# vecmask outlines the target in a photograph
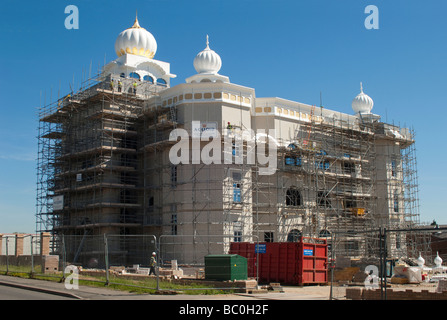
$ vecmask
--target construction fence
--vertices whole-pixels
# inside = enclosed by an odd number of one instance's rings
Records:
[[[1,235],[0,272],[9,273],[27,273],[33,276],[43,275],[66,280],[74,271],[78,273],[80,280],[98,282],[105,285],[118,284],[160,291],[207,290],[211,288],[219,290],[255,291],[269,284],[262,281],[264,269],[254,262],[261,261],[266,247],[254,236],[231,237],[207,235],[186,236],[122,235],[60,235],[51,237],[46,235]],[[303,257],[307,262],[320,260],[318,268],[309,273],[326,272],[325,282],[305,283],[303,285],[330,285],[329,299],[338,300],[355,299],[372,300],[411,299],[447,299],[447,268],[442,263],[447,257],[447,247],[442,240],[447,228],[428,227],[415,229],[391,229],[383,228],[358,232],[332,233],[325,241],[327,248],[326,252]],[[260,247],[246,255],[246,262],[235,257],[235,248],[249,248],[249,244]],[[281,257],[279,249],[276,265],[290,263],[296,256]],[[151,257],[154,252],[158,263],[151,273]],[[271,275],[270,281],[283,284],[281,279]],[[305,250],[317,252],[319,244],[315,243],[315,250]],[[326,258],[322,262],[320,255]]]
[[[79,276],[79,280],[95,282],[101,282],[105,285],[121,285],[159,291],[212,290],[222,290],[226,291],[235,290],[244,292],[256,289],[257,285],[256,276],[248,280],[246,272],[241,274],[236,272],[234,266],[226,265],[213,269],[213,273],[207,276],[205,272],[205,262],[208,257],[222,257],[229,252],[231,242],[235,237],[215,236],[162,236],[158,238],[153,235],[58,235],[51,238],[51,252],[42,253],[40,249],[42,237],[34,235],[25,235],[19,239],[25,243],[29,243],[32,249],[24,252],[16,249],[22,242],[17,243],[17,235],[3,235],[2,240],[3,245],[0,254],[0,271],[8,274],[25,273],[34,277],[41,276],[59,278],[62,282],[68,278],[72,279],[74,272]],[[254,237],[247,237],[239,236],[237,241],[252,241]],[[151,269],[151,258],[154,254],[156,262],[155,267]],[[240,270],[247,266],[245,261]]]
[[[432,227],[422,228],[403,229],[381,228],[374,230],[366,230],[362,232],[352,232],[336,233],[332,235],[329,244],[330,255],[328,260],[330,265],[330,299],[339,300],[351,299],[358,300],[416,300],[447,299],[447,283],[447,267],[442,266],[442,261],[447,258],[447,246],[441,243],[439,236],[445,232],[447,228]]]

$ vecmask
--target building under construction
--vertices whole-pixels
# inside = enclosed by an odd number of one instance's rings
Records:
[[[279,98],[257,98],[254,89],[231,83],[228,77],[219,74],[221,59],[208,45],[194,58],[194,66],[197,72],[182,84],[170,87],[170,64],[153,59],[156,51],[156,39],[136,21],[133,26],[120,34],[115,45],[118,58],[104,66],[98,75],[86,80],[77,92],[72,92],[39,109],[37,208],[36,216],[37,232],[50,231],[56,240],[59,235],[75,235],[80,236],[111,234],[121,235],[121,240],[111,246],[109,254],[121,256],[121,262],[127,264],[138,263],[133,256],[139,249],[136,243],[131,249],[125,237],[135,235],[153,235],[159,238],[167,259],[177,259],[181,263],[201,263],[205,254],[227,252],[231,241],[296,241],[300,236],[326,238],[334,234],[348,234],[336,248],[341,254],[352,257],[366,256],[377,249],[377,237],[359,233],[383,227],[399,229],[416,226],[419,222],[416,162],[413,131],[380,121],[380,117],[372,113],[373,101],[362,90],[352,103],[353,115]],[[403,234],[388,241],[388,250],[394,257],[407,256],[410,249]],[[84,258],[99,248],[101,244],[84,244]],[[74,259],[78,244],[73,244],[71,254]]]

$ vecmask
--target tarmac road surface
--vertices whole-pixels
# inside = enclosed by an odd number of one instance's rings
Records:
[[[56,299],[62,297],[70,299],[91,300],[190,300],[188,301],[203,300],[215,301],[220,300],[253,300],[259,301],[266,300],[329,300],[329,286],[297,287],[283,287],[283,292],[275,292],[248,294],[231,294],[209,295],[192,295],[180,294],[168,295],[138,294],[106,288],[101,288],[85,286],[81,286],[77,289],[66,289],[64,283],[32,279],[27,279],[10,276],[0,275],[0,288],[3,290],[5,286],[14,287],[18,289],[28,289],[28,291],[40,292],[46,294],[46,296],[41,296]],[[9,296],[0,295],[0,300],[7,298]],[[15,294],[11,293],[10,300]],[[20,296],[15,296],[20,299]]]

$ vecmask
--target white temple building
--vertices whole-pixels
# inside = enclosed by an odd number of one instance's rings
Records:
[[[190,59],[197,73],[186,78],[185,82],[171,87],[171,79],[177,76],[170,71],[170,63],[156,60],[157,43],[152,34],[135,20],[133,26],[120,33],[115,43],[116,59],[105,65],[98,84],[61,101],[58,109],[49,109],[39,118],[42,125],[58,123],[58,129],[41,130],[41,151],[45,150],[45,139],[58,138],[56,157],[42,158],[42,162],[57,162],[57,172],[46,171],[42,173],[53,186],[51,190],[42,185],[41,194],[62,200],[63,204],[49,209],[52,219],[47,219],[48,213],[43,210],[39,217],[40,228],[57,234],[76,235],[88,234],[155,235],[160,241],[161,253],[165,259],[175,259],[182,263],[200,263],[207,253],[225,253],[231,241],[296,241],[298,236],[327,238],[336,232],[369,230],[380,226],[397,227],[413,225],[419,217],[404,204],[411,198],[406,185],[407,153],[412,152],[413,138],[410,130],[382,122],[380,116],[372,113],[374,104],[361,85],[359,94],[352,101],[352,114],[276,97],[258,97],[254,88],[232,83],[229,77],[219,73],[223,63],[219,54],[212,50],[208,36],[203,50]],[[376,242],[358,234],[344,239],[336,249],[345,255],[353,257],[366,256],[376,250]],[[388,243],[390,254],[400,255],[406,250],[404,240],[397,236]],[[130,253],[124,263],[134,262]]]

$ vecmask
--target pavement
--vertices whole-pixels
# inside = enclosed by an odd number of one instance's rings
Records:
[[[137,294],[130,292],[112,289],[105,287],[93,287],[81,285],[76,289],[67,289],[64,283],[33,279],[28,279],[4,275],[0,275],[0,285],[8,286],[47,293],[67,297],[76,300],[184,300],[193,301],[244,300],[270,301],[277,300],[329,300],[330,286],[305,286],[303,287],[283,286],[281,291],[272,291],[257,293],[245,293],[229,294],[207,295],[166,294]]]

